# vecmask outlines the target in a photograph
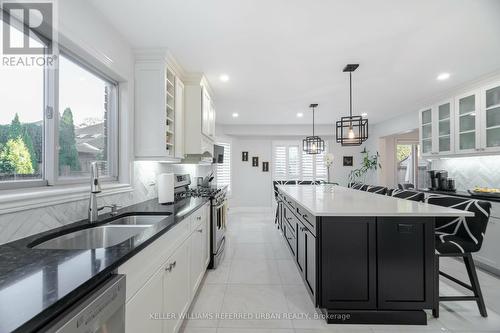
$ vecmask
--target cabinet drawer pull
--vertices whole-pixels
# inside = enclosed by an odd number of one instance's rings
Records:
[[[203,231],[203,229],[197,229],[196,231],[200,233],[204,232]]]
[[[198,215],[197,220],[201,220],[201,216],[199,216]]]
[[[305,227],[300,227],[300,230],[302,231],[306,231],[309,230]]]

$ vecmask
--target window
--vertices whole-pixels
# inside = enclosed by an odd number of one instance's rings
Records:
[[[228,143],[216,143],[224,148],[224,156],[223,163],[217,165],[216,169],[217,183],[219,185],[225,186],[226,184],[228,187],[228,192],[232,191],[231,190],[231,145]]]
[[[430,170],[430,166],[429,162],[421,157],[418,143],[413,142],[396,141],[396,180],[397,184],[411,184],[418,189],[423,189],[429,187],[429,180],[427,176],[427,171]]]
[[[117,179],[118,174],[117,169],[118,157],[117,140],[118,136],[117,83],[68,51],[63,49],[58,51],[59,66],[57,71],[41,66],[0,66],[0,135],[0,189],[36,186],[51,184],[87,182],[89,166],[92,161],[101,161],[101,174],[105,180]],[[13,20],[17,28],[10,29],[12,40],[24,38],[22,31]],[[30,33],[30,43],[40,43],[41,39],[33,39]],[[54,108],[51,101],[57,101]],[[0,44],[4,38],[0,35]]]
[[[59,62],[59,115],[58,138],[59,143],[58,158],[58,175],[62,178],[89,177],[90,163],[94,161],[101,161],[101,175],[108,176],[113,176],[112,159],[112,149],[113,141],[108,132],[113,128],[110,115],[114,109],[111,102],[115,87],[113,83],[100,77],[71,60],[66,55],[61,55]]]
[[[44,140],[44,68],[34,66],[21,68],[17,67],[0,66],[0,183],[13,182],[40,181],[44,176],[44,156],[43,152]],[[10,31],[13,43],[23,39],[23,33],[13,27]],[[30,37],[30,44],[37,42]]]
[[[307,181],[320,180],[327,180],[327,169],[324,162],[325,153],[314,155],[309,155],[302,151],[301,146],[301,142],[295,141],[285,141],[281,142],[273,142],[273,180],[303,180]],[[325,144],[326,151],[328,148],[326,142]]]

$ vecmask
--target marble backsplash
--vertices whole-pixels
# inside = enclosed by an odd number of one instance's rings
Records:
[[[464,157],[444,158],[432,161],[432,169],[440,169],[448,171],[449,178],[455,179],[457,190],[465,191],[469,189],[472,189],[477,186],[482,187],[489,187],[500,188],[500,155],[493,155],[491,156],[476,156]]]
[[[87,217],[88,200],[80,200],[76,201],[33,209],[0,215],[0,244],[5,243],[67,224]],[[212,171],[212,166],[190,165],[180,165],[164,164],[156,162],[150,162],[136,161],[134,165],[133,191],[131,192],[99,197],[98,202],[99,206],[115,203],[121,206],[127,206],[136,203],[155,198],[157,197],[157,192],[156,179],[158,174],[171,172],[178,173],[188,173],[192,175],[194,184],[196,180],[194,177],[206,175]]]

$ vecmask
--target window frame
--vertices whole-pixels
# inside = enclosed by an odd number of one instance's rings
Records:
[[[108,155],[108,165],[109,175],[100,176],[101,182],[108,182],[117,181],[119,176],[118,170],[119,158],[118,150],[119,126],[119,103],[118,99],[119,93],[119,83],[105,74],[77,55],[66,48],[59,46],[57,53],[58,63],[61,55],[78,66],[98,77],[112,86],[110,94],[112,97],[109,104],[109,110],[110,118],[108,119],[108,127],[111,134],[107,136],[109,150]],[[57,148],[59,140],[59,133],[58,128],[60,112],[59,107],[59,77],[57,74],[52,83],[54,91],[54,100],[57,112],[54,112],[54,129],[53,142],[50,147],[55,147],[52,155],[54,166],[52,170],[52,181],[49,180],[49,185],[56,185],[79,184],[88,182],[88,177],[63,177],[59,176],[59,152]],[[59,64],[57,64],[55,72],[59,73]]]
[[[109,175],[99,177],[103,183],[117,182],[119,178],[120,151],[119,143],[120,131],[119,124],[120,86],[119,82],[92,65],[93,59],[85,59],[69,49],[59,44],[54,44],[52,48],[53,55],[56,56],[56,65],[52,68],[44,66],[43,107],[42,105],[43,134],[41,179],[12,181],[6,181],[0,182],[0,191],[33,188],[41,188],[52,185],[84,184],[88,182],[88,177],[59,177],[58,147],[59,137],[58,129],[59,119],[59,59],[61,55],[78,66],[107,82],[111,86],[109,106],[108,130],[111,134],[107,136],[108,144],[108,165]],[[11,26],[19,30],[24,25],[15,18],[1,9],[0,24],[5,24],[3,15],[9,15],[11,22]],[[35,30],[29,28],[40,40],[48,45],[53,43]]]

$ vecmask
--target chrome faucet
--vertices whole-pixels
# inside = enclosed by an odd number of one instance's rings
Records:
[[[96,222],[98,219],[98,212],[99,210],[97,204],[97,194],[102,192],[101,191],[99,180],[98,162],[92,162],[90,167],[91,181],[91,185],[89,203],[88,218],[90,223]]]

